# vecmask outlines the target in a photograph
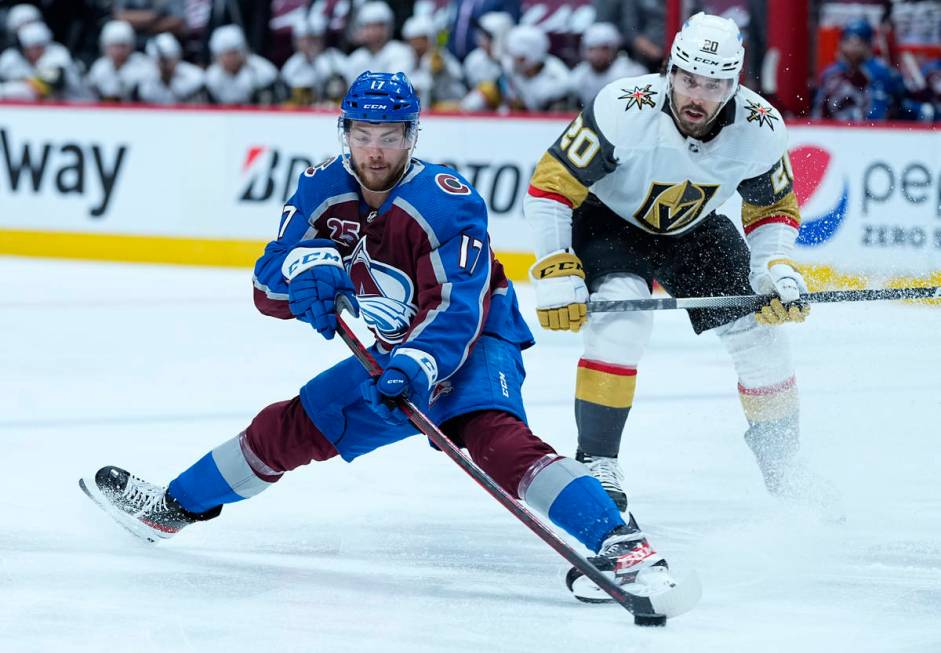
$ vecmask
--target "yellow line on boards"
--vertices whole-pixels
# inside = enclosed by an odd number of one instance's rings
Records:
[[[217,267],[251,268],[264,249],[266,241],[227,239],[207,239],[155,236],[33,231],[0,229],[0,255],[8,255],[63,259],[72,259]],[[866,288],[871,285],[892,287],[941,285],[941,271],[934,271],[918,277],[887,276],[878,278],[843,273],[831,266],[800,265],[811,290]],[[497,255],[508,277],[515,282],[527,281],[529,268],[536,259],[531,253],[497,251]]]

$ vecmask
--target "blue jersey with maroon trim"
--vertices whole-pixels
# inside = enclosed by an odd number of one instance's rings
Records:
[[[278,238],[269,243],[254,269],[255,303],[263,313],[287,319],[293,317],[288,307],[287,283],[280,269],[285,258],[299,241],[322,237],[334,241],[355,286],[363,317],[385,352],[401,346],[420,350],[436,359],[439,381],[448,378],[461,367],[480,335],[486,333],[514,343],[524,348],[533,344],[532,334],[520,315],[514,289],[492,251],[487,230],[488,213],[484,200],[463,177],[450,168],[413,159],[405,176],[377,211],[364,202],[357,180],[345,169],[341,156],[301,173],[297,189],[284,207]]]

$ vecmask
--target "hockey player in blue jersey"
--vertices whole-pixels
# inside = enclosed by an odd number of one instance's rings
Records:
[[[388,400],[404,393],[508,493],[523,500],[598,555],[590,560],[615,575],[621,584],[652,594],[674,587],[665,559],[654,551],[632,517],[626,523],[615,505],[582,463],[561,456],[529,430],[520,394],[524,373],[521,350],[533,344],[532,335],[520,315],[514,289],[489,246],[486,205],[474,188],[455,170],[411,157],[418,136],[419,102],[405,74],[365,73],[354,82],[343,100],[339,124],[341,155],[301,174],[296,191],[284,207],[277,239],[268,244],[254,271],[255,304],[263,314],[306,322],[329,340],[336,331],[335,297],[342,293],[352,299],[377,340],[370,350],[385,371],[374,381],[352,356],[312,378],[294,398],[264,407],[244,431],[213,449],[163,487],[109,465],[79,483],[88,496],[131,532],[154,543],[169,538],[190,524],[218,517],[223,505],[247,499],[271,487],[286,472],[306,464],[339,456],[347,461],[417,433],[415,429]],[[569,574],[570,589],[583,599],[598,595],[589,579]]]

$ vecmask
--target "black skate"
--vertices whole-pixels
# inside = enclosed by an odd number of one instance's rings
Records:
[[[201,514],[192,513],[186,510],[174,499],[166,494],[166,488],[149,483],[117,467],[107,466],[100,469],[93,479],[84,478],[79,481],[80,489],[123,527],[136,536],[152,543],[168,539],[189,524],[214,518],[220,514],[221,506]]]
[[[576,460],[585,464],[592,476],[600,482],[603,488],[622,513],[626,512],[628,503],[627,496],[623,488],[623,472],[616,457],[608,457],[594,456],[577,449]]]
[[[640,616],[637,622],[649,625],[662,625],[667,617],[677,616],[691,609],[698,601],[701,595],[701,587],[698,577],[693,573],[679,582],[673,578],[666,560],[653,549],[644,533],[630,514],[628,523],[612,532],[603,544],[599,555],[587,559],[596,567],[611,576],[628,593],[635,596],[649,598],[654,613]],[[613,600],[599,587],[574,567],[566,575],[566,584],[578,600],[588,603],[607,603]]]

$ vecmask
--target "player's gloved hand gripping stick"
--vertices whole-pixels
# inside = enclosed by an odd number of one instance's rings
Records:
[[[688,610],[687,605],[671,605],[668,597],[656,606],[650,597],[633,594],[624,590],[550,530],[520,502],[505,492],[497,483],[478,467],[403,393],[393,398],[396,409],[406,416],[419,431],[458,465],[513,515],[564,558],[606,592],[612,599],[640,619],[658,615],[672,616]],[[346,323],[340,314],[346,310],[355,317],[359,313],[345,295],[338,295],[336,299],[337,313],[337,333],[374,379],[382,379],[383,371],[375,360]]]

